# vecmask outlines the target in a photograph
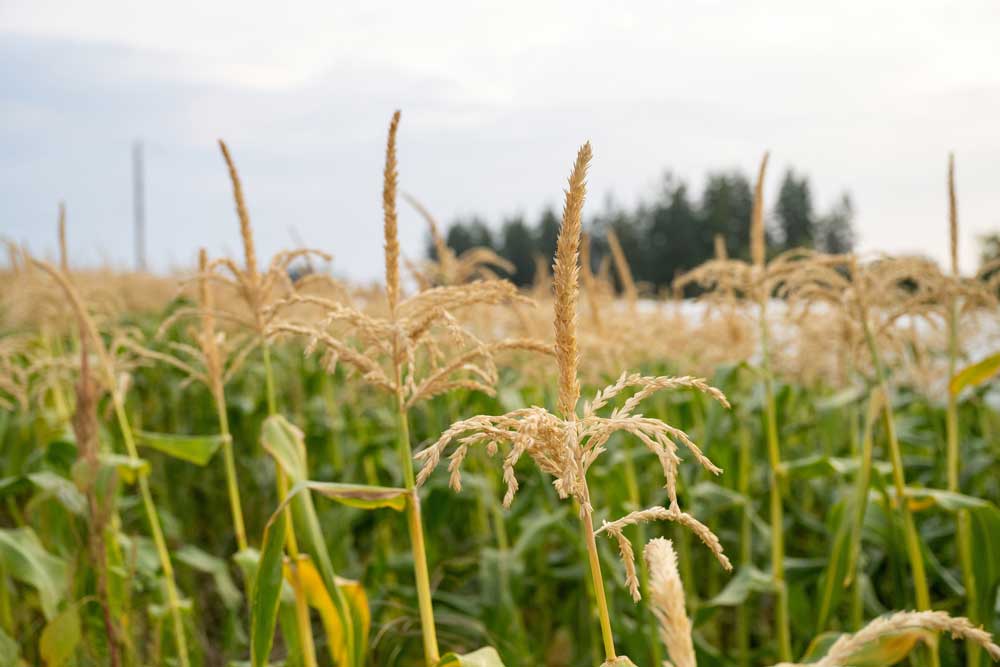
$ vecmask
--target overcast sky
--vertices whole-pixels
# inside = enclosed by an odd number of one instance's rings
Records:
[[[578,145],[590,139],[595,152],[587,211],[600,211],[608,194],[627,207],[652,193],[667,168],[699,188],[707,170],[731,168],[752,172],[764,149],[771,149],[770,200],[789,164],[809,175],[818,207],[825,208],[845,189],[854,197],[862,249],[921,252],[943,260],[947,253],[945,173],[948,150],[957,153],[963,270],[975,269],[979,234],[1000,228],[1000,6],[997,0],[963,1],[739,2],[677,0],[614,2],[306,2],[66,0],[0,0],[0,235],[27,243],[35,253],[53,253],[57,201],[68,202],[71,256],[78,262],[127,264],[132,257],[130,145],[141,138],[146,148],[149,256],[157,269],[190,264],[201,245],[214,254],[239,252],[237,225],[216,138],[226,138],[242,174],[261,255],[292,245],[291,225],[307,244],[333,252],[337,272],[365,280],[381,273],[380,175],[387,124],[393,109],[403,109],[399,143],[401,188],[416,195],[442,220],[476,212],[493,221],[518,212],[534,217],[545,205],[557,205]],[[403,252],[419,256],[425,231],[418,216],[401,205]]]

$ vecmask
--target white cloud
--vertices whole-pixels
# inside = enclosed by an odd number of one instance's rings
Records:
[[[974,267],[975,235],[1000,224],[995,195],[1000,144],[1000,68],[996,67],[996,35],[1000,33],[1000,5],[988,0],[966,3],[847,2],[823,5],[797,2],[599,2],[253,3],[232,1],[153,3],[95,0],[85,3],[35,0],[0,5],[0,27],[16,62],[1,67],[0,221],[40,244],[58,192],[70,198],[79,225],[116,257],[126,258],[130,247],[120,232],[128,218],[128,143],[138,135],[149,143],[151,220],[168,225],[169,232],[151,231],[164,255],[183,260],[201,242],[234,245],[228,191],[213,144],[218,135],[230,139],[248,181],[264,252],[288,244],[287,224],[294,223],[309,242],[332,247],[343,270],[364,278],[378,272],[379,169],[385,125],[392,108],[404,108],[401,151],[403,185],[423,198],[442,219],[474,211],[496,217],[556,202],[576,146],[587,137],[595,143],[592,192],[614,192],[625,204],[647,191],[665,166],[697,185],[707,169],[735,166],[751,171],[764,147],[774,154],[773,193],[781,167],[793,165],[810,175],[822,206],[847,188],[855,198],[864,247],[945,255],[943,174],[947,151],[958,152],[965,269]],[[419,252],[422,232],[415,217],[405,240],[412,255]]]

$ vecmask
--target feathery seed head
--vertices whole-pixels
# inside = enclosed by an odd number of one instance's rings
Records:
[[[69,271],[67,247],[66,226],[66,212],[64,202],[59,202],[58,227],[58,231],[60,270],[65,273]]]
[[[579,253],[582,228],[582,209],[586,193],[586,175],[592,155],[591,144],[587,142],[579,150],[569,181],[553,269],[555,292],[555,329],[556,353],[559,372],[559,412],[566,419],[572,419],[580,393],[579,380],[577,376],[578,358],[578,345],[576,327],[576,313],[579,288]]]
[[[959,273],[958,264],[958,230],[957,201],[955,181],[955,172],[954,155],[949,153],[948,170],[949,223],[951,271],[956,277]]]
[[[763,209],[763,186],[770,152],[765,152],[760,165],[754,192],[751,226],[751,254],[752,264],[757,267],[763,267],[766,260],[766,240]]]
[[[399,261],[400,249],[398,237],[398,223],[396,203],[396,195],[398,180],[398,170],[396,152],[396,138],[401,113],[397,110],[392,117],[388,134],[383,180],[384,244],[386,292],[390,313],[394,313],[399,301],[400,284],[399,271]]]
[[[246,272],[251,282],[256,284],[258,273],[257,262],[253,236],[248,211],[246,206],[241,182],[233,160],[227,146],[220,138],[219,145],[227,166],[232,184],[237,213],[239,218],[241,235],[244,249],[245,265]]]
[[[720,234],[715,234],[713,238],[714,242],[714,254],[716,260],[725,261],[728,259],[728,255],[724,235]]]

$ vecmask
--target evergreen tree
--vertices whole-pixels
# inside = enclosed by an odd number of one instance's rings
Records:
[[[695,267],[711,255],[711,235],[707,235],[707,243],[697,214],[688,197],[686,184],[667,176],[659,201],[652,207],[646,246],[647,251],[645,264],[648,272],[648,280],[658,287],[669,286],[679,273]]]
[[[535,244],[536,252],[542,256],[548,258],[554,257],[555,253],[560,224],[560,219],[552,208],[546,208],[539,221],[535,233]]]
[[[700,215],[705,234],[712,238],[717,234],[722,234],[730,257],[736,258],[749,259],[749,230],[753,197],[751,185],[745,176],[737,172],[709,174],[700,202]]]
[[[595,270],[607,255],[611,255],[606,236],[606,230],[610,229],[614,231],[636,282],[649,281],[645,266],[648,255],[644,247],[646,231],[642,225],[643,216],[641,212],[631,213],[617,206],[609,199],[603,212],[593,222],[594,236],[592,240],[591,255],[592,264]],[[612,269],[612,277],[618,290],[622,289],[616,272]]]
[[[502,241],[500,255],[512,263],[515,269],[514,273],[511,277],[512,282],[519,286],[529,285],[533,281],[535,269],[535,235],[521,217],[517,217],[505,221],[502,228]]]
[[[816,246],[818,250],[829,253],[847,253],[853,250],[855,242],[855,233],[853,227],[853,206],[849,196],[845,193],[830,211],[819,219],[816,226]]]
[[[668,174],[664,177],[662,187],[653,203],[639,202],[634,209],[623,209],[608,198],[604,211],[595,216],[588,225],[593,231],[590,247],[592,266],[595,270],[609,253],[605,232],[610,229],[615,231],[636,282],[650,284],[658,289],[669,288],[678,274],[691,269],[714,256],[714,236],[722,233],[729,257],[749,259],[749,227],[752,204],[752,189],[747,176],[737,172],[710,172],[700,197],[694,198],[684,183]],[[808,179],[789,170],[785,175],[772,216],[772,229],[768,229],[768,245],[776,251],[798,247],[815,247],[829,253],[850,252],[854,247],[853,206],[845,193],[830,211],[820,217],[814,212]],[[512,280],[519,286],[529,285],[534,279],[536,257],[544,257],[548,263],[555,252],[560,216],[550,208],[544,210],[535,225],[528,225],[521,217],[505,220],[496,239],[487,224],[477,218],[456,221],[447,231],[446,242],[457,254],[478,246],[491,248],[516,266]],[[435,252],[429,243],[428,253],[432,258]]]
[[[497,247],[494,241],[492,231],[480,218],[474,217],[466,221],[459,220],[452,224],[447,231],[446,240],[447,245],[459,255],[474,247],[486,247],[497,251]],[[432,251],[429,256],[434,257],[433,248],[433,243],[431,243]]]
[[[798,178],[792,170],[787,170],[781,186],[775,210],[775,218],[782,248],[786,250],[801,247],[813,248],[815,240],[815,218],[809,184],[805,177]]]

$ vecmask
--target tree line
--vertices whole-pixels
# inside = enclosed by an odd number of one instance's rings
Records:
[[[669,174],[665,175],[655,196],[649,201],[641,201],[629,210],[609,201],[602,212],[592,215],[586,224],[591,237],[591,260],[594,270],[610,252],[606,232],[613,230],[628,260],[635,280],[657,289],[669,288],[675,277],[714,256],[716,234],[724,240],[727,254],[731,258],[750,259],[749,232],[753,196],[750,179],[739,171],[710,173],[700,194],[694,192],[681,180]],[[829,210],[818,213],[813,201],[812,190],[807,177],[789,169],[784,175],[777,200],[768,215],[768,248],[775,253],[795,247],[815,248],[827,252],[848,252],[855,244],[854,213],[849,194],[843,193]],[[456,220],[447,228],[446,243],[458,254],[474,247],[487,247],[510,262],[515,270],[509,278],[520,287],[534,282],[536,266],[548,266],[555,251],[560,212],[548,207],[533,223],[520,216],[508,217],[496,228],[476,216]],[[435,258],[434,244],[429,241],[427,251],[428,257]]]

